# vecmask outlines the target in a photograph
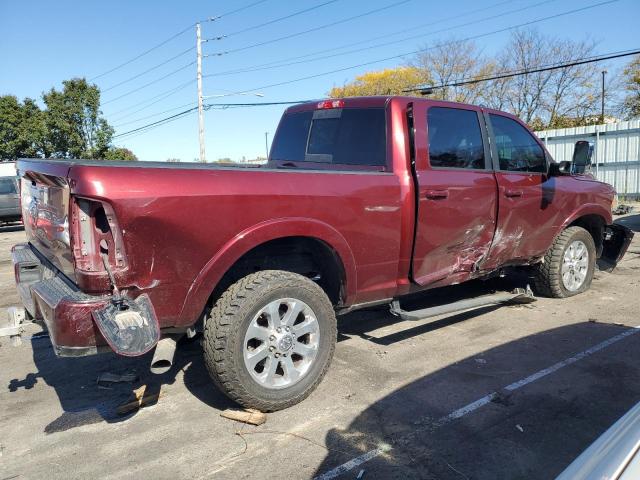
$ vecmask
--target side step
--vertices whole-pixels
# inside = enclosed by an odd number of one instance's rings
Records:
[[[491,305],[508,304],[524,304],[536,301],[536,298],[528,285],[526,289],[522,288],[518,288],[511,292],[503,292],[462,300],[448,304],[412,311],[402,310],[399,300],[393,300],[390,305],[390,310],[392,314],[406,320],[420,320],[436,316],[458,312],[482,307]]]

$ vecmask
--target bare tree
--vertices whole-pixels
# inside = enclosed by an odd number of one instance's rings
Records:
[[[570,118],[583,123],[589,117],[593,117],[597,110],[599,100],[598,89],[599,70],[597,64],[583,64],[551,71],[544,99],[544,110],[549,126],[555,126],[562,118]],[[551,56],[554,62],[563,64],[594,55],[595,43],[586,41],[555,40],[551,49]]]
[[[475,43],[464,40],[451,40],[431,46],[425,46],[412,62],[412,65],[426,72],[425,77],[431,79],[431,85],[445,85],[471,79],[481,78],[489,74],[493,66],[484,59]],[[465,103],[477,103],[483,96],[484,85],[480,83],[440,88],[434,93],[434,98]]]
[[[508,109],[529,123],[560,127],[577,124],[592,123],[599,102],[598,87],[598,67],[594,64],[585,64],[509,77],[506,81],[505,91]],[[537,30],[527,29],[514,32],[508,44],[498,56],[498,63],[504,72],[528,71],[565,64],[594,55],[595,44],[590,41],[563,40],[541,35]]]
[[[534,30],[520,30],[513,33],[509,42],[498,57],[498,62],[503,72],[515,72],[525,70],[534,70],[542,66],[553,62],[548,55],[551,49],[550,41]],[[552,75],[552,72],[539,72],[525,75],[510,77],[506,91],[507,96],[506,103],[510,111],[529,123],[537,116],[541,115],[544,104],[544,94]]]

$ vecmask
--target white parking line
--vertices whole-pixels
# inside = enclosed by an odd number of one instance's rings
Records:
[[[632,335],[640,332],[640,326],[635,326],[590,348],[564,360],[504,387],[503,390],[510,392],[517,390],[565,367],[575,363]],[[364,463],[389,451],[393,447],[385,444],[367,452],[325,473],[315,477],[315,480],[330,480],[358,467]],[[488,404],[497,396],[499,392],[493,392],[448,414],[431,424],[430,428],[442,426],[452,421],[463,417]],[[406,436],[410,437],[418,433],[419,429]]]

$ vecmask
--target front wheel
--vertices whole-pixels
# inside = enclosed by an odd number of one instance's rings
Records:
[[[589,289],[593,278],[596,260],[596,248],[592,237],[589,232],[581,227],[574,226],[566,229],[559,235],[545,255],[542,263],[536,266],[534,282],[537,292],[548,297],[563,298],[581,293]]]
[[[206,322],[203,338],[203,347],[206,366],[215,384],[229,397],[244,406],[265,411],[273,411],[285,408],[300,402],[314,390],[325,375],[334,351],[337,334],[335,312],[325,292],[314,282],[300,275],[283,271],[270,270],[251,274],[234,283],[217,301]]]

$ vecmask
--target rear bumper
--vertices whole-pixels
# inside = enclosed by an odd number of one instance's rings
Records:
[[[108,296],[100,297],[88,295],[82,292],[58,270],[28,244],[17,244],[12,249],[12,255],[16,285],[24,307],[34,319],[45,323],[56,354],[60,356],[82,356],[94,354],[104,350],[111,350],[93,320],[92,314],[106,305],[110,300]]]

